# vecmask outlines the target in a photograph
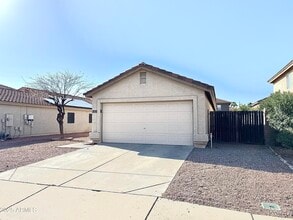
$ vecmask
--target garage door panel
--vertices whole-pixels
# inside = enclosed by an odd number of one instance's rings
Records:
[[[130,133],[114,132],[106,132],[104,133],[103,134],[103,138],[104,142],[113,142],[113,143],[117,142],[117,140],[122,143],[143,143],[145,140],[143,133],[137,132],[130,135],[128,134]]]
[[[161,133],[168,133],[168,124],[166,123],[145,123],[145,129],[144,129],[146,133],[151,133],[153,134],[158,133],[156,134]]]
[[[118,133],[126,133],[133,132],[131,133],[140,132],[144,132],[143,125],[140,123],[104,123],[103,130],[109,133],[113,132]]]
[[[182,101],[178,102],[159,102],[137,103],[119,103],[103,104],[103,142],[115,142],[138,143],[161,144],[192,145],[193,140],[192,133],[192,101]]]
[[[192,127],[190,126],[186,126],[185,123],[179,123],[175,125],[169,125],[168,128],[168,133],[173,134],[179,134],[183,135],[185,134],[189,134],[190,130],[192,130]]]

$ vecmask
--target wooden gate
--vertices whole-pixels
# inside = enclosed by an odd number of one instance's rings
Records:
[[[213,140],[219,142],[233,142],[255,144],[264,144],[264,113],[261,111],[220,111],[216,112],[210,112],[210,130],[213,136]]]

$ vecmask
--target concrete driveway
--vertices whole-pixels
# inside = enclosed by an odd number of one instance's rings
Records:
[[[145,145],[133,144],[108,144],[91,146],[73,152],[26,166],[0,173],[0,219],[94,219],[98,218],[105,219],[143,219],[148,215],[154,204],[166,189],[185,159],[193,148],[186,146]]]

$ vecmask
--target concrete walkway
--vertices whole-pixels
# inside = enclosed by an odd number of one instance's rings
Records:
[[[86,147],[76,151],[26,166],[0,173],[0,219],[119,219],[214,219],[265,220],[282,219],[256,215],[180,202],[176,202],[161,198],[161,196],[192,149],[192,147],[175,146],[111,144]]]

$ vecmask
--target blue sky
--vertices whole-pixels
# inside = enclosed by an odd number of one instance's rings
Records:
[[[25,85],[24,79],[29,80],[33,75],[66,70],[79,73],[84,73],[85,78],[95,86],[110,78],[139,63],[144,62],[215,86],[217,97],[243,103],[253,102],[269,95],[272,91],[272,86],[266,81],[292,59],[293,33],[292,27],[293,15],[293,1],[289,0],[220,0],[208,0],[204,1],[192,0],[175,1],[171,0],[147,0],[143,1],[135,0],[114,1],[110,0],[78,0],[0,0],[0,83],[17,88]]]

